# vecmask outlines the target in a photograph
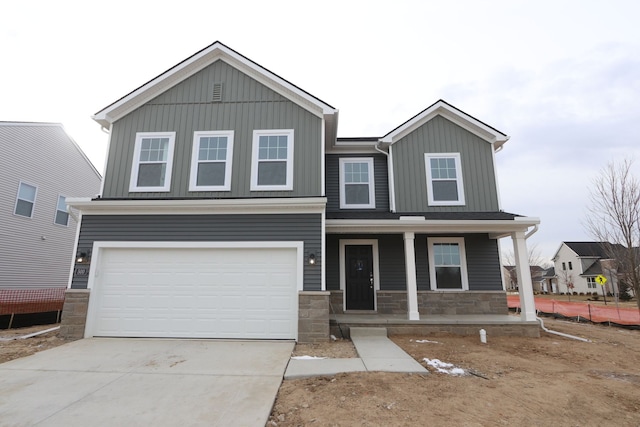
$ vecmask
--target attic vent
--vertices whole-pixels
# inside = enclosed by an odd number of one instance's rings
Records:
[[[214,83],[213,87],[212,96],[212,101],[215,102],[221,102],[222,100],[222,83]]]

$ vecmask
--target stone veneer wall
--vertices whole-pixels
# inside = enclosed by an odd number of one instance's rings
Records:
[[[86,289],[68,289],[65,294],[65,299],[63,307],[60,329],[60,335],[63,339],[70,340],[76,340],[84,337],[90,291]]]
[[[462,315],[485,314],[508,314],[508,309],[505,291],[471,291],[457,292],[435,291],[418,291],[418,301],[419,313],[425,315]],[[377,314],[407,314],[407,291],[377,291],[376,297],[377,301]],[[330,296],[331,314],[343,314],[343,291],[333,291]]]
[[[301,291],[299,295],[298,328],[298,342],[304,343],[328,342],[330,337],[329,326],[329,308],[330,292],[322,291]]]
[[[471,315],[475,314],[488,315],[504,315],[508,314],[508,307],[507,303],[506,292],[502,291],[470,291],[456,292],[434,291],[418,291],[418,299],[419,313],[427,315]]]

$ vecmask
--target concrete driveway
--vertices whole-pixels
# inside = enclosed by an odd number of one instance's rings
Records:
[[[0,364],[0,426],[209,426],[265,426],[293,348],[294,342],[254,341],[183,340],[93,338],[77,341],[24,358]]]

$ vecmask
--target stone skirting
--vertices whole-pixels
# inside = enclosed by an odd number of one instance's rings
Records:
[[[508,314],[508,309],[505,291],[466,291],[456,292],[434,291],[417,291],[419,314],[424,315],[471,315]],[[407,303],[407,291],[376,291],[376,312],[380,314],[406,314],[408,310]],[[343,290],[334,290],[330,292],[331,314],[343,314]]]
[[[68,289],[65,294],[65,300],[63,308],[60,329],[60,335],[63,339],[70,340],[76,340],[84,337],[90,291],[85,289]]]
[[[330,292],[320,291],[301,291],[299,295],[298,328],[298,342],[303,343],[308,343],[325,342],[329,341],[329,308]]]

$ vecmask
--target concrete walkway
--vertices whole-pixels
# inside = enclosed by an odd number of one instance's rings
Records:
[[[350,337],[360,358],[336,359],[291,359],[285,372],[284,379],[290,379],[317,376],[329,376],[346,372],[373,371],[398,372],[428,374],[427,370],[388,338],[386,328],[350,328]]]
[[[0,364],[0,426],[191,426],[264,426],[267,422],[287,364],[294,346],[294,342],[197,340],[126,339],[96,338],[76,341],[23,358]]]

